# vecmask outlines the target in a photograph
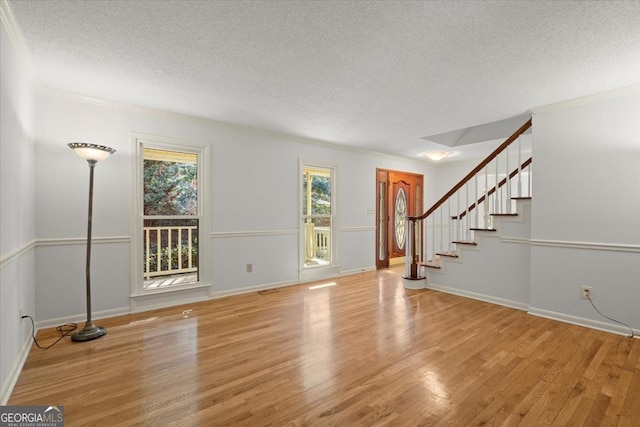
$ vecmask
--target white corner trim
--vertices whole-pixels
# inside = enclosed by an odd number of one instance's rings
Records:
[[[525,244],[530,244],[530,239],[526,238],[518,237],[500,236],[501,240],[506,243]]]
[[[275,229],[273,230],[265,230],[243,231],[216,232],[211,232],[211,238],[227,238],[250,237],[275,236],[280,235],[298,235],[299,231],[298,229]]]
[[[220,231],[211,233],[211,238],[227,238],[252,237],[286,235],[299,235],[299,229],[273,229],[271,230],[263,230],[241,231],[226,231],[228,232]],[[366,232],[375,231],[375,226],[355,226],[353,227],[340,227],[339,232]]]
[[[29,332],[26,336],[17,358],[16,359],[4,382],[0,391],[0,405],[6,405],[18,379],[31,348],[32,335]],[[38,330],[37,326],[34,333],[35,336]]]
[[[591,242],[584,242],[564,241],[554,240],[530,239],[531,246],[538,246],[555,247],[575,249],[584,249],[621,252],[640,252],[640,245],[620,244],[615,244]]]
[[[36,247],[36,239],[26,243],[14,250],[5,255],[0,256],[0,269],[5,267],[8,264],[19,258]]]
[[[37,240],[37,247],[55,246],[78,245],[85,245],[87,241],[85,237],[79,237],[77,238],[62,238],[40,239]],[[108,237],[92,237],[92,244],[128,244],[131,240],[129,236],[112,236]]]
[[[427,283],[426,288],[438,291],[474,299],[507,307],[524,311],[529,310],[529,304],[510,300],[492,296],[463,290],[446,286]]]
[[[629,335],[629,329],[623,325],[613,324],[581,317],[574,316],[562,313],[550,311],[534,307],[530,307],[527,313],[532,315],[584,327],[611,333],[622,335]],[[634,330],[634,335],[640,335],[640,330]]]

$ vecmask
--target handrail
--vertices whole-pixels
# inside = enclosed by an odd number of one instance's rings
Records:
[[[448,192],[443,196],[430,208],[422,215],[415,217],[408,217],[408,220],[412,221],[421,220],[427,218],[430,214],[434,212],[479,172],[494,159],[522,134],[530,128],[532,124],[532,119],[530,118],[527,122],[522,125],[517,131],[508,138],[477,166],[470,172]]]
[[[488,191],[486,195],[482,195],[477,201],[472,204],[464,211],[457,216],[452,216],[451,219],[461,219],[465,217],[467,213],[476,208],[476,206],[485,201],[485,196],[490,196],[507,183],[507,179],[505,176],[498,184],[498,185],[493,187]],[[513,178],[522,170],[529,166],[532,162],[532,158],[528,158],[519,168],[514,169],[509,175],[509,179]]]

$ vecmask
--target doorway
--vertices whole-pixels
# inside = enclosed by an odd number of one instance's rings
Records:
[[[406,216],[417,216],[423,213],[423,175],[405,172],[377,168],[376,176],[376,267],[380,269],[399,264],[404,263],[408,238],[408,228]],[[417,247],[421,248],[421,240],[417,242]]]

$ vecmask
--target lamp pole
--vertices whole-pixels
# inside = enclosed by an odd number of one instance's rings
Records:
[[[106,334],[107,330],[103,327],[94,325],[92,321],[91,296],[91,277],[90,273],[91,259],[92,227],[93,196],[94,176],[94,171],[96,163],[100,160],[106,159],[110,155],[116,151],[111,148],[99,145],[86,143],[71,143],[67,145],[76,151],[79,156],[87,161],[90,169],[89,186],[88,211],[87,233],[86,256],[86,296],[87,320],[83,329],[71,335],[72,341],[86,341],[98,338]]]

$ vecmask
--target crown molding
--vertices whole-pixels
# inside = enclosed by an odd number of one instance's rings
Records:
[[[640,84],[620,88],[568,100],[562,101],[556,103],[538,107],[531,109],[533,114],[543,114],[587,105],[611,99],[613,99],[636,94],[640,94]]]
[[[39,88],[40,84],[39,79],[31,58],[31,54],[28,48],[21,29],[15,18],[8,0],[0,0],[0,20],[6,31],[10,41],[16,52],[20,62],[29,80],[35,88]]]
[[[257,135],[266,136],[275,139],[284,139],[288,141],[317,146],[324,148],[359,154],[368,155],[411,163],[423,167],[433,167],[433,163],[420,159],[390,154],[344,144],[321,140],[285,132],[218,120],[207,117],[171,111],[113,100],[93,97],[57,89],[48,88],[37,85],[37,93],[43,96],[62,99],[94,105],[99,107],[110,108],[133,113],[159,117],[174,120],[179,120],[204,126],[210,126],[235,131],[250,132]]]

